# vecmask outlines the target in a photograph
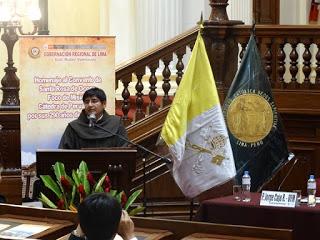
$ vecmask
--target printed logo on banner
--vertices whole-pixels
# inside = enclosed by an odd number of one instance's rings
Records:
[[[40,56],[41,50],[37,47],[30,47],[28,52],[30,57],[35,58],[39,58]]]

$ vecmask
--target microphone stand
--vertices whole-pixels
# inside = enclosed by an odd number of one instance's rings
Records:
[[[146,187],[146,158],[144,157],[142,158],[143,168],[143,190],[144,194],[143,199],[143,205],[144,209],[143,214],[144,212],[144,217],[146,217],[147,213],[147,202]]]
[[[298,161],[298,159],[296,156],[292,165],[285,176],[282,180],[277,189],[279,192],[282,187],[284,183],[293,170],[295,166]]]
[[[144,216],[146,216],[147,209],[147,205],[146,186],[146,162],[145,153],[148,153],[158,158],[162,161],[167,164],[171,164],[172,162],[171,160],[156,153],[150,150],[139,144],[137,144],[126,138],[121,135],[118,134],[108,130],[96,124],[93,118],[89,118],[89,127],[95,127],[113,135],[114,136],[116,136],[122,140],[134,146],[138,149],[142,150],[143,152],[142,160],[143,164],[143,190],[144,194],[143,198]]]
[[[140,149],[147,153],[148,153],[160,159],[165,163],[170,164],[173,162],[169,159],[165,157],[161,156],[158,154],[150,150],[139,144],[137,144],[126,138],[121,135],[118,134],[108,130],[94,123],[93,122],[92,127],[95,127],[104,131],[118,137],[122,140],[134,146],[138,149]]]

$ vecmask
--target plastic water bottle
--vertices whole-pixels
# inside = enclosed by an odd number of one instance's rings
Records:
[[[251,184],[251,178],[249,174],[249,171],[244,171],[244,174],[242,178],[242,191],[243,197],[242,201],[245,202],[250,202],[251,200],[250,192]]]
[[[315,207],[316,205],[316,182],[314,176],[315,175],[310,175],[309,179],[307,183],[308,202],[308,206],[311,207]]]

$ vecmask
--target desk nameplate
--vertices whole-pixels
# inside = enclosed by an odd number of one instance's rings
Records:
[[[260,205],[263,206],[286,207],[293,208],[296,206],[297,193],[289,192],[269,191],[262,191],[261,197],[260,200]]]

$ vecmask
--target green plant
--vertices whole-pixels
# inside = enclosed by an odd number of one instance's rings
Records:
[[[92,174],[89,170],[86,162],[82,161],[77,170],[72,170],[72,178],[66,174],[64,164],[60,162],[56,162],[53,166],[54,174],[55,172],[56,181],[49,175],[41,175],[40,177],[45,186],[53,192],[58,199],[55,203],[49,199],[46,195],[41,192],[39,199],[44,205],[51,208],[77,211],[78,206],[83,200],[87,196],[93,193],[102,192],[107,192],[116,198],[119,202],[124,210],[128,210],[130,208],[129,215],[134,215],[144,210],[144,207],[138,206],[132,209],[130,207],[143,190],[136,190],[128,199],[124,191],[119,191],[112,189],[111,182],[106,172],[96,182]]]

